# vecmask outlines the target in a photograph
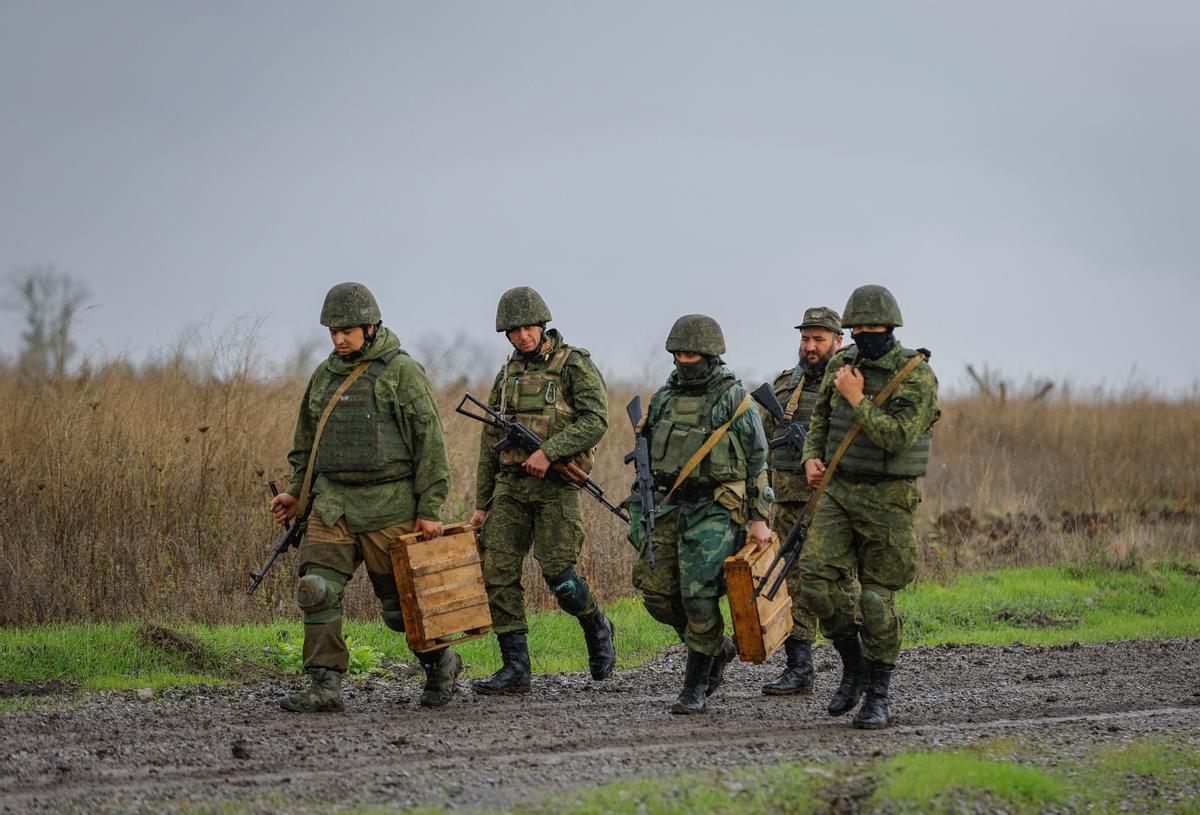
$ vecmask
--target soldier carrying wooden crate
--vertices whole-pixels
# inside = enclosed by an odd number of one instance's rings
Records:
[[[389,548],[402,535],[415,531],[428,539],[442,534],[441,513],[450,485],[450,469],[433,392],[423,368],[402,349],[397,335],[382,326],[381,312],[371,292],[360,283],[341,283],[327,292],[319,322],[328,327],[334,350],[313,372],[301,404],[289,460],[294,472],[287,490],[273,499],[271,507],[280,523],[311,509],[301,547],[296,599],[304,618],[303,663],[312,680],[309,689],[283,697],[281,707],[294,713],[342,710],[341,677],[348,667],[349,655],[342,633],[341,593],[362,562],[380,604],[382,619],[389,628],[403,633],[405,626]],[[417,654],[427,677],[419,703],[428,707],[448,705],[463,663],[448,647]]]

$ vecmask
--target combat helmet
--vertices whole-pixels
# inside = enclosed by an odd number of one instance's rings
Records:
[[[672,327],[665,344],[666,350],[670,352],[689,352],[712,356],[718,356],[726,352],[726,347],[722,329],[714,318],[701,314],[690,314],[678,318]]]
[[[890,291],[883,286],[871,284],[858,287],[850,295],[843,313],[842,325],[848,328],[866,325],[874,325],[898,327],[903,325],[901,312],[896,300]]]
[[[364,325],[373,325],[382,321],[379,307],[373,295],[364,285],[354,282],[345,282],[333,286],[326,295],[321,311],[320,322],[323,326],[340,328]]]
[[[496,325],[496,332],[505,332],[527,325],[543,325],[552,319],[550,310],[538,292],[531,287],[521,286],[507,290],[501,297],[497,306]]]

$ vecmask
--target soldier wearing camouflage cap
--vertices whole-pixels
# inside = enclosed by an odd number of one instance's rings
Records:
[[[607,397],[605,383],[587,350],[567,344],[556,329],[545,329],[552,316],[540,293],[529,287],[516,287],[502,294],[497,307],[496,330],[505,334],[514,350],[496,378],[487,401],[495,410],[532,428],[544,441],[541,449],[528,456],[514,447],[498,453],[493,447],[501,438],[485,427],[481,440],[476,486],[476,508],[470,523],[482,527],[484,579],[503,664],[491,677],[473,683],[474,691],[485,694],[528,692],[531,677],[522,575],[524,559],[531,550],[560,608],[579,619],[589,656],[589,667],[594,680],[608,678],[616,666],[612,624],[602,612],[586,580],[575,570],[584,540],[578,487],[559,479],[550,468],[553,461],[568,459],[590,472],[595,448],[607,430]]]
[[[319,321],[328,328],[334,351],[314,370],[304,394],[288,459],[294,472],[287,490],[274,498],[270,507],[282,524],[310,505],[305,536],[299,550],[299,575],[295,596],[304,620],[303,661],[312,686],[281,700],[283,709],[294,712],[342,710],[341,677],[348,667],[349,655],[342,633],[342,593],[360,564],[364,563],[386,626],[399,633],[405,628],[388,545],[414,529],[429,539],[442,533],[441,511],[449,489],[450,471],[434,395],[423,368],[404,351],[396,334],[383,327],[379,306],[367,287],[353,282],[334,285],[325,298]],[[418,655],[427,679],[419,704],[430,707],[449,704],[462,663],[458,655],[445,648]],[[334,404],[317,439],[318,424],[330,404]]]
[[[759,409],[768,439],[786,430],[789,424],[796,424],[806,433],[828,361],[842,348],[842,321],[837,311],[825,305],[807,308],[797,328],[801,333],[798,364],[780,373],[771,386],[784,410],[784,417],[780,422],[768,411]],[[801,603],[798,570],[793,566],[786,578],[791,599],[793,626],[789,637],[784,643],[786,663],[783,673],[762,688],[763,693],[770,695],[786,695],[811,692],[815,674],[810,654],[817,630],[817,620]],[[772,518],[772,530],[783,540],[799,518],[813,493],[806,480],[800,456],[785,444],[770,451],[768,461],[770,480],[775,496]],[[856,592],[857,584],[852,575],[844,580],[847,591]]]
[[[893,329],[903,324],[899,307],[891,292],[879,285],[867,285],[853,291],[843,312],[842,325],[851,328],[855,345],[836,354],[829,363],[813,410],[802,458],[810,487],[827,481],[811,522],[808,537],[798,563],[801,603],[819,619],[821,630],[833,643],[843,662],[842,679],[829,705],[829,714],[840,717],[862,703],[852,725],[875,730],[889,725],[889,680],[901,649],[902,626],[893,598],[915,578],[917,544],[912,519],[920,498],[915,480],[926,473],[934,424],[938,420],[937,379],[927,363],[928,352],[906,349],[895,340]],[[857,575],[861,588],[857,601],[846,589],[845,581]]]
[[[644,510],[636,493],[625,502],[631,514],[630,540],[643,554],[633,569],[633,584],[642,592],[644,605],[654,619],[674,629],[688,650],[683,687],[671,713],[705,713],[707,698],[720,686],[724,670],[737,653],[734,644],[725,634],[719,599],[724,592],[723,562],[734,550],[743,527],[750,538],[765,546],[770,534],[767,525],[772,497],[766,474],[766,441],[758,413],[750,408],[750,397],[720,356],[725,352],[725,340],[719,324],[709,316],[692,314],[677,319],[668,336],[665,349],[672,353],[675,369],[651,399],[646,418],[638,432],[648,439],[655,492],[656,520],[653,533],[657,565],[650,567],[641,519]]]

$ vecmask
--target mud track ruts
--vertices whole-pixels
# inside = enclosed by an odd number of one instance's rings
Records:
[[[430,801],[465,807],[499,806],[618,778],[668,775],[680,769],[745,765],[784,760],[864,759],[919,745],[964,745],[989,737],[1014,738],[1068,751],[1085,744],[1119,742],[1144,733],[1200,733],[1200,687],[1188,680],[1200,666],[1200,640],[1180,639],[1052,648],[962,646],[906,650],[893,682],[895,726],[883,732],[855,731],[823,711],[838,676],[836,657],[828,647],[816,648],[817,692],[806,697],[764,697],[758,687],[779,670],[778,657],[764,666],[734,665],[705,716],[677,717],[666,713],[682,673],[682,654],[672,653],[643,670],[624,671],[602,684],[577,674],[536,677],[533,692],[522,697],[474,697],[463,683],[452,707],[432,712],[415,707],[416,681],[377,683],[349,687],[346,714],[288,715],[274,705],[278,687],[175,690],[145,704],[126,694],[98,694],[77,708],[51,712],[16,712],[0,716],[0,811],[161,811],[201,803],[254,802],[257,811],[319,809],[333,802],[403,805]]]

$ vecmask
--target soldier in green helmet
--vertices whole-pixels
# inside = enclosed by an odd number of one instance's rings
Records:
[[[545,328],[552,315],[539,293],[527,286],[507,290],[497,303],[496,332],[504,333],[514,349],[496,378],[487,402],[508,419],[522,422],[545,441],[531,456],[513,447],[498,453],[492,448],[501,438],[488,428],[483,430],[477,474],[476,507],[470,523],[482,527],[483,568],[493,625],[498,638],[503,664],[491,677],[473,682],[474,691],[484,694],[521,693],[529,691],[531,678],[522,573],[525,556],[532,550],[544,578],[561,608],[579,620],[587,649],[591,676],[598,681],[611,676],[616,664],[612,624],[603,613],[585,578],[575,570],[584,540],[578,487],[562,480],[550,469],[553,461],[570,460],[590,472],[595,448],[607,429],[607,395],[604,380],[586,350],[567,344],[558,330]]]
[[[863,702],[852,722],[856,728],[879,729],[889,725],[888,687],[902,640],[902,623],[895,607],[895,594],[915,578],[917,546],[912,520],[920,498],[915,481],[926,473],[934,423],[939,419],[936,377],[926,361],[929,353],[907,349],[896,341],[893,330],[904,323],[895,297],[883,286],[866,285],[851,293],[841,320],[851,330],[855,345],[835,355],[828,365],[814,409],[802,457],[809,486],[818,487],[828,466],[835,468],[818,503],[799,565],[801,603],[819,619],[822,632],[831,639],[843,663],[842,679],[828,707],[830,715],[841,716]],[[857,601],[846,591],[845,581],[856,574],[862,589]]]
[[[822,306],[807,308],[797,328],[801,334],[798,365],[779,373],[771,387],[784,408],[784,417],[779,423],[769,411],[759,410],[767,437],[771,439],[789,423],[797,424],[806,432],[828,361],[841,349],[843,339],[841,319],[836,309]],[[814,676],[811,651],[817,629],[817,620],[801,603],[798,571],[794,566],[786,577],[792,604],[793,631],[784,643],[787,664],[781,674],[761,689],[769,695],[786,695],[811,692]],[[770,481],[775,497],[771,527],[780,539],[784,539],[800,517],[813,492],[806,479],[800,454],[786,445],[770,450],[768,461]],[[845,578],[845,589],[856,595],[858,582],[850,575]]]
[[[643,553],[633,570],[633,584],[642,592],[644,605],[654,619],[674,629],[688,650],[683,689],[669,711],[681,714],[704,713],[707,699],[720,686],[726,665],[736,656],[736,647],[726,635],[719,602],[724,590],[723,561],[738,548],[744,533],[763,547],[769,539],[768,519],[772,497],[766,469],[767,444],[759,414],[750,408],[750,397],[721,358],[726,346],[719,324],[709,316],[694,314],[677,319],[665,344],[676,365],[665,385],[654,394],[639,432],[648,438],[655,491],[656,521],[653,534],[657,565],[650,567],[641,519],[642,509],[636,493],[626,501],[632,517],[630,539]]]
[[[450,484],[449,466],[434,395],[423,368],[404,351],[397,336],[383,325],[380,310],[371,292],[360,283],[341,283],[327,293],[319,322],[328,328],[334,350],[313,372],[302,400],[289,459],[294,473],[287,490],[274,498],[270,507],[281,524],[302,511],[301,497],[313,496],[306,534],[300,548],[296,599],[304,618],[303,664],[312,679],[310,688],[281,699],[282,708],[295,713],[342,710],[341,677],[348,667],[349,655],[342,633],[341,599],[346,585],[362,562],[380,604],[383,622],[396,632],[405,631],[388,544],[414,529],[428,539],[442,534],[441,512]],[[445,648],[418,655],[427,677],[419,703],[430,708],[449,704],[462,663],[458,655]],[[330,404],[335,405],[326,418],[317,441],[318,427]]]

